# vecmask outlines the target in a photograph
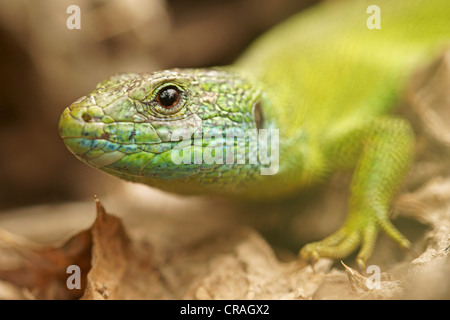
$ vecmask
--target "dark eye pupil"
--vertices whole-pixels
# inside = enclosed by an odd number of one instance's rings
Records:
[[[159,104],[165,108],[169,109],[173,107],[178,103],[179,99],[179,92],[174,88],[169,87],[164,89],[160,92],[158,96],[158,100]]]

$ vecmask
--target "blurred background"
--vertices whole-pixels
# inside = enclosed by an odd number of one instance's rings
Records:
[[[316,0],[139,0],[39,0],[0,0],[0,210],[36,204],[92,199],[93,194],[109,193],[119,181],[90,168],[71,155],[65,148],[58,134],[59,117],[64,108],[80,97],[90,92],[96,84],[111,74],[122,72],[147,72],[174,67],[198,67],[229,64],[260,34],[291,15],[313,4]],[[70,14],[65,11],[73,3],[81,8],[81,30],[70,30],[65,26]]]

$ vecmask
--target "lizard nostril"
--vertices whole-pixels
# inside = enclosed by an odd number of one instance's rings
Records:
[[[90,122],[92,120],[92,116],[89,114],[85,112],[85,113],[82,114],[82,119],[86,122]]]

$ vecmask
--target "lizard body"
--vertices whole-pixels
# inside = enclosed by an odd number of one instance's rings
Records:
[[[278,199],[296,194],[303,189],[324,181],[332,172],[350,168],[354,170],[351,186],[348,218],[340,230],[322,241],[306,245],[301,252],[302,257],[313,262],[322,257],[342,258],[361,245],[357,260],[362,267],[371,255],[378,232],[383,230],[405,249],[410,243],[391,223],[388,215],[391,202],[411,162],[415,136],[406,120],[387,115],[392,111],[413,71],[430,60],[450,42],[450,6],[442,0],[377,1],[381,14],[381,29],[370,30],[366,24],[369,1],[343,1],[326,2],[296,15],[262,36],[231,66],[206,69],[175,69],[145,74],[127,73],[113,76],[100,83],[92,93],[76,101],[64,111],[59,124],[60,133],[68,149],[83,161],[114,176],[182,194],[210,194],[251,200]],[[259,143],[254,150],[251,132],[266,129],[268,145],[264,151]],[[279,155],[272,174],[260,174],[272,165],[260,160],[263,154]],[[246,133],[241,140],[233,138],[229,148],[217,149],[230,141],[224,133]],[[244,150],[244,163],[238,163],[239,150]],[[181,155],[188,161],[180,163]],[[174,161],[175,148],[179,157]]]

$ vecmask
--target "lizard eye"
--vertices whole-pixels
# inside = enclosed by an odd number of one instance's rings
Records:
[[[166,109],[171,109],[175,107],[178,103],[180,99],[180,93],[176,87],[174,86],[169,86],[160,90],[157,95],[157,101],[160,106]]]

